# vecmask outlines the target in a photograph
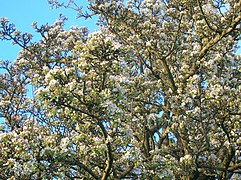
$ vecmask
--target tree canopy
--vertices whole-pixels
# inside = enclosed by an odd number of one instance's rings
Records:
[[[66,3],[54,0],[48,1],[54,8],[62,7],[74,9],[82,19],[98,16],[99,31],[89,33],[87,27],[73,27],[67,32],[63,26],[66,19],[63,15],[52,25],[40,25],[33,23],[33,27],[43,38],[39,41],[34,41],[31,34],[19,32],[6,18],[1,18],[0,35],[1,40],[9,40],[23,48],[14,62],[1,61],[0,90],[0,117],[4,119],[0,134],[0,179],[7,179],[154,179],[221,179],[239,179],[241,174],[241,69],[241,56],[237,52],[241,36],[241,0],[89,0],[88,12],[83,12],[81,1],[70,0]]]

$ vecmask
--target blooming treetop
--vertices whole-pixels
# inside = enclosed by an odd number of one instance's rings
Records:
[[[241,131],[240,110],[241,76],[240,56],[236,52],[240,40],[241,0],[224,1],[220,0],[176,0],[172,1],[160,0],[89,0],[89,12],[83,12],[76,1],[65,2],[49,1],[52,6],[72,8],[78,12],[80,17],[89,18],[94,15],[99,15],[99,31],[89,34],[86,28],[73,27],[67,32],[63,27],[65,18],[61,17],[53,26],[32,24],[43,38],[37,42],[31,41],[31,35],[19,32],[5,18],[1,18],[0,35],[1,39],[11,40],[23,48],[15,62],[1,61],[1,68],[5,70],[0,79],[0,116],[5,119],[5,128],[1,127],[0,140],[0,177],[4,179],[103,179],[236,179],[241,173]],[[34,90],[29,96],[29,87]]]

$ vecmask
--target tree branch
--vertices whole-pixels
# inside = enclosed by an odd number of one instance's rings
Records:
[[[106,180],[108,177],[110,173],[112,166],[114,157],[113,159],[113,157],[111,145],[109,141],[108,140],[108,135],[106,130],[104,126],[101,121],[102,120],[98,120],[98,124],[100,127],[103,133],[105,140],[106,142],[107,140],[107,160],[106,164],[107,164],[103,174],[101,180]]]
[[[218,34],[205,45],[202,49],[198,55],[198,59],[200,60],[204,59],[203,58],[210,49],[212,47],[217,43],[223,38],[232,32],[237,26],[240,23],[241,19],[241,11],[240,9],[239,15],[235,18],[231,24],[231,26],[225,30],[220,34]],[[195,74],[196,71],[198,67],[193,62],[193,66],[190,69],[190,73],[188,73],[185,77],[183,81],[185,82],[188,78],[194,74]],[[241,3],[241,0],[238,2]]]

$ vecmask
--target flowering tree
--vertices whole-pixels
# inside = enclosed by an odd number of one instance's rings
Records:
[[[241,0],[175,0],[171,1],[165,0],[89,0],[89,13],[83,12],[76,2],[70,1],[66,4],[61,2],[49,1],[52,6],[72,8],[78,12],[80,17],[88,18],[98,14],[100,30],[89,34],[86,28],[73,27],[69,32],[63,29],[65,18],[61,17],[53,26],[32,24],[43,38],[38,42],[31,41],[31,35],[19,32],[5,17],[1,19],[0,35],[2,39],[11,40],[23,48],[15,62],[1,61],[0,96],[0,115],[5,121],[0,134],[0,178],[6,179],[122,179],[239,179],[241,172],[241,98],[241,62],[237,52],[241,31]]]

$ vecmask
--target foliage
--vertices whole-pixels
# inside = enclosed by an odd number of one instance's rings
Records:
[[[236,179],[241,173],[241,120],[240,77],[241,71],[240,56],[236,53],[241,32],[241,1],[235,0],[175,0],[171,1],[163,0],[89,0],[89,12],[83,12],[76,2],[70,0],[67,4],[51,0],[52,6],[72,8],[78,12],[80,17],[89,18],[98,14],[100,30],[92,33],[85,28],[72,27],[68,32],[63,27],[66,18],[62,17],[52,26],[46,25],[39,26],[34,22],[33,27],[43,36],[39,42],[33,42],[30,34],[20,32],[5,18],[1,18],[0,35],[1,39],[11,40],[23,48],[15,62],[1,61],[0,96],[0,115],[5,121],[0,134],[0,178],[6,179],[122,179]]]

